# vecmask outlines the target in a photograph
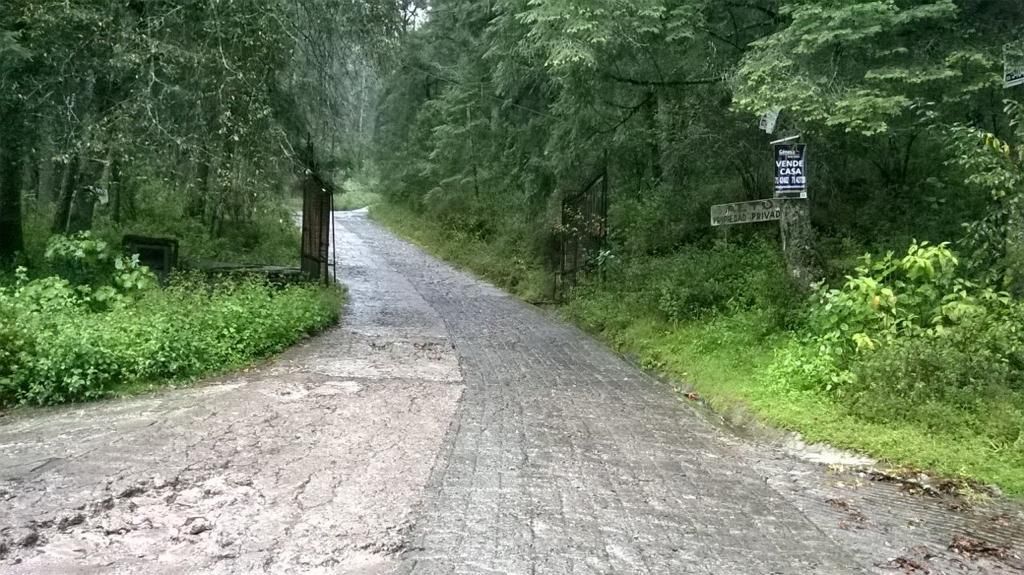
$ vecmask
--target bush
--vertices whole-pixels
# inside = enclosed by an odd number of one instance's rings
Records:
[[[786,323],[802,305],[785,271],[785,267],[776,247],[762,240],[744,244],[718,242],[707,248],[692,246],[681,248],[672,256],[641,258],[620,266],[613,258],[606,280],[602,286],[585,287],[578,295],[590,298],[594,289],[615,293],[619,301],[636,302],[654,316],[670,322],[677,322],[756,309],[767,311],[774,322],[780,325]]]
[[[126,384],[186,379],[233,367],[285,348],[305,335],[335,322],[339,312],[339,292],[314,286],[295,286],[278,289],[258,280],[226,281],[211,285],[194,276],[178,276],[166,290],[151,289],[129,298],[122,296],[116,304],[97,312],[74,286],[54,277],[31,281],[23,279],[15,288],[0,289],[0,405],[30,404],[46,405],[95,399],[110,395]]]
[[[1024,436],[1024,362],[1023,305],[1012,301],[1009,296],[974,284],[959,276],[959,261],[946,245],[913,244],[902,259],[891,253],[880,259],[863,258],[863,265],[839,289],[819,291],[809,314],[809,333],[803,341],[781,350],[766,376],[772,385],[829,392],[852,412],[868,421],[909,421],[928,429],[947,431],[951,429],[971,430],[996,442],[1020,442]]]
[[[914,242],[904,258],[895,258],[891,252],[878,261],[866,255],[854,276],[849,276],[841,290],[821,290],[811,318],[811,329],[822,337],[833,336],[851,349],[874,348],[880,340],[903,336],[938,334],[947,328],[967,320],[981,320],[990,315],[994,318],[1007,309],[1011,300],[1009,295],[984,288],[958,276],[959,261],[946,244],[936,245]]]
[[[83,232],[72,236],[53,235],[49,240],[44,256],[51,269],[60,276],[76,285],[96,285],[109,280],[113,273],[115,256],[111,252],[106,241],[94,238],[90,232]]]

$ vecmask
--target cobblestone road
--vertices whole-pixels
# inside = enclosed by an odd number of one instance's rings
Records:
[[[653,380],[586,335],[400,241],[359,214],[342,216],[344,234],[369,247],[381,265],[396,270],[444,320],[458,354],[466,389],[400,570],[415,575],[452,574],[635,574],[793,575],[891,572],[919,565],[934,572],[1011,573],[1020,565],[984,560],[965,561],[946,549],[956,533],[969,533],[1011,546],[1020,543],[1020,530],[992,519],[1021,518],[1019,509],[981,506],[968,513],[953,513],[947,504],[902,493],[896,486],[864,483],[862,479],[799,461],[772,447],[742,441],[712,423],[700,409],[682,404],[668,386]]]
[[[329,573],[422,575],[445,574],[608,574],[821,575],[868,573],[1021,573],[1022,508],[999,500],[972,501],[910,494],[901,484],[870,481],[858,474],[806,462],[774,446],[740,438],[590,337],[395,238],[359,213],[337,215],[342,277],[352,294],[344,325],[256,369],[190,389],[74,408],[24,412],[0,418],[0,573]],[[985,552],[973,540],[990,544]]]

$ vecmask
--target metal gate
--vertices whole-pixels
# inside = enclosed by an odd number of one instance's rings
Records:
[[[317,171],[313,170],[303,178],[303,201],[301,267],[303,275],[310,281],[328,283],[332,269],[336,267],[331,254],[333,235],[333,186],[323,180]]]
[[[563,199],[561,211],[559,268],[556,275],[555,288],[556,299],[561,300],[567,292],[577,284],[581,276],[591,273],[597,266],[599,256],[606,244],[608,231],[608,164],[606,156],[600,171],[579,191]]]

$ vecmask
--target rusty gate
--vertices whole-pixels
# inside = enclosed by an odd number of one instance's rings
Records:
[[[334,239],[333,216],[333,186],[322,178],[317,169],[310,169],[303,179],[302,188],[303,194],[301,268],[303,275],[310,281],[326,283],[330,280],[332,273],[336,274],[336,266],[331,247]]]
[[[561,224],[559,228],[559,261],[555,281],[555,297],[560,300],[570,290],[575,286],[581,277],[592,272],[597,268],[598,258],[607,241],[608,229],[608,164],[606,155],[603,165],[595,176],[581,189],[563,199],[561,211]]]

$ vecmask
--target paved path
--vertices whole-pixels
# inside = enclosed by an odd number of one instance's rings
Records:
[[[963,502],[908,494],[900,487],[802,461],[772,447],[741,439],[718,426],[701,408],[682,403],[667,386],[651,379],[586,335],[437,260],[353,213],[338,215],[343,278],[353,291],[345,325],[264,367],[195,389],[80,408],[18,414],[0,421],[0,537],[9,546],[0,564],[3,572],[247,573],[554,574],[674,574],[1020,573],[1021,509],[1002,502],[981,502],[964,509]],[[957,535],[969,535],[1010,549],[971,556],[947,549]]]

